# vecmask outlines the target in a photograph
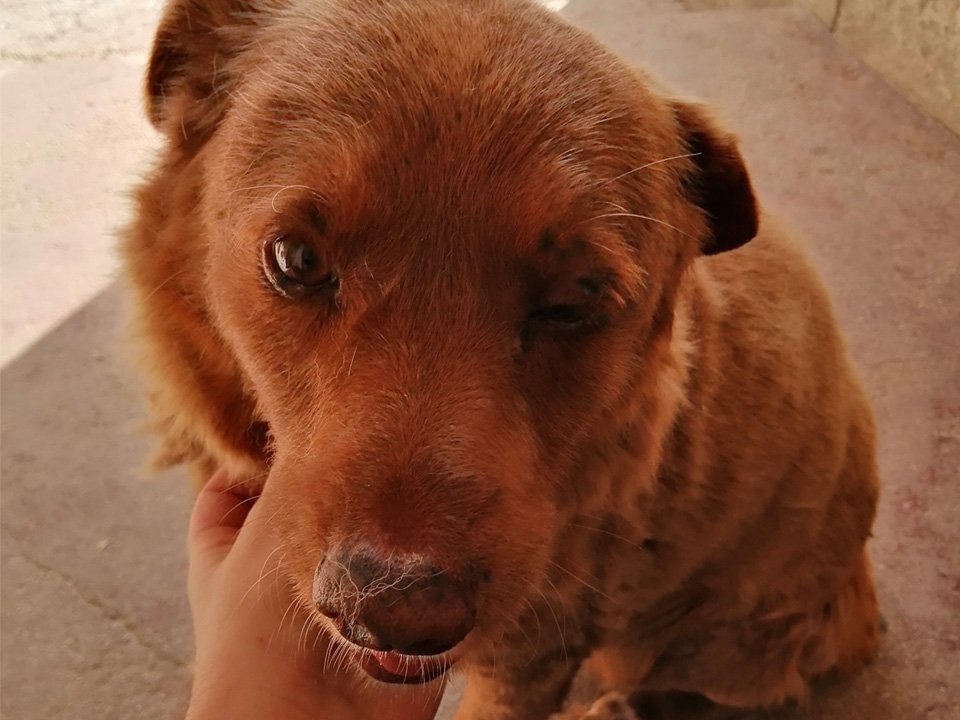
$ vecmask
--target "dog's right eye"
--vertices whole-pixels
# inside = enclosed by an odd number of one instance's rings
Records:
[[[326,288],[336,288],[339,281],[334,271],[325,262],[316,248],[309,240],[293,235],[281,235],[265,243],[263,249],[263,267],[266,278],[275,289],[285,295],[308,293]]]

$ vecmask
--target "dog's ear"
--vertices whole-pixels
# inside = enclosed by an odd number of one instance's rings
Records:
[[[169,0],[154,39],[146,80],[146,104],[148,117],[155,127],[165,132],[175,141],[194,147],[206,141],[221,121],[229,101],[230,82],[229,63],[252,42],[258,26],[264,22],[269,10],[281,4],[278,0]]]
[[[733,250],[751,240],[758,231],[758,214],[755,199],[748,174],[735,137],[721,129],[701,105],[674,100],[671,105],[684,142],[691,157],[695,169],[684,178],[684,187],[691,200],[705,212],[709,227],[709,235],[703,243],[702,252],[707,255]]]

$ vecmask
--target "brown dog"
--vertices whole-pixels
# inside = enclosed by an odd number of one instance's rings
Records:
[[[588,36],[531,3],[509,0],[173,0],[159,28],[148,76],[149,117],[169,140],[161,163],[139,194],[139,216],[125,243],[165,463],[190,462],[201,476],[218,464],[265,487],[285,542],[284,569],[318,620],[335,626],[366,672],[382,680],[426,682],[457,661],[470,680],[459,718],[540,720],[558,709],[578,668],[587,660],[603,685],[644,708],[662,693],[695,693],[735,709],[803,700],[812,677],[858,667],[875,653],[877,615],[865,546],[878,498],[871,414],[846,356],[824,290],[800,252],[758,209],[735,141],[695,105],[667,97]],[[615,695],[598,702],[591,717],[628,717],[625,704]]]

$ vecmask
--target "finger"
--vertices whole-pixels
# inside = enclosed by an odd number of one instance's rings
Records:
[[[244,507],[244,520],[236,538],[235,548],[237,553],[249,553],[256,554],[258,548],[274,547],[278,541],[276,522],[279,512],[279,498],[274,497],[275,493],[271,483],[267,482],[261,494],[256,498],[255,502],[246,503]]]
[[[256,499],[256,495],[250,492],[243,483],[233,481],[224,470],[217,470],[197,496],[191,520],[190,532],[199,535],[225,527],[235,532],[242,526]]]
[[[222,558],[234,543],[238,530],[242,527],[256,500],[256,496],[250,494],[242,484],[232,481],[225,471],[219,469],[210,479],[197,496],[191,518],[188,538],[191,562],[217,562]]]

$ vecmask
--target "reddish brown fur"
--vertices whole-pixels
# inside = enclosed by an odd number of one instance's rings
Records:
[[[607,687],[625,692],[691,691],[733,707],[767,706],[805,697],[810,678],[868,662],[875,647],[876,609],[865,550],[877,494],[871,414],[847,360],[824,290],[799,251],[766,216],[755,239],[739,251],[702,258],[751,239],[758,216],[736,144],[697,106],[670,99],[584,34],[532,5],[510,1],[176,0],[161,23],[148,81],[151,117],[169,139],[162,163],[139,192],[140,214],[125,243],[164,463],[190,462],[201,477],[217,464],[260,485],[285,539],[284,567],[306,600],[324,548],[356,537],[387,551],[429,552],[444,567],[481,564],[491,578],[479,591],[477,626],[457,651],[471,679],[460,718],[542,718],[555,711],[581,661],[589,661]],[[341,279],[338,296],[291,299],[278,294],[261,278],[261,247],[270,237],[294,233],[315,242]],[[574,332],[526,320],[531,310],[559,304],[579,306],[593,325]],[[624,708],[604,700],[589,717],[613,717]]]

